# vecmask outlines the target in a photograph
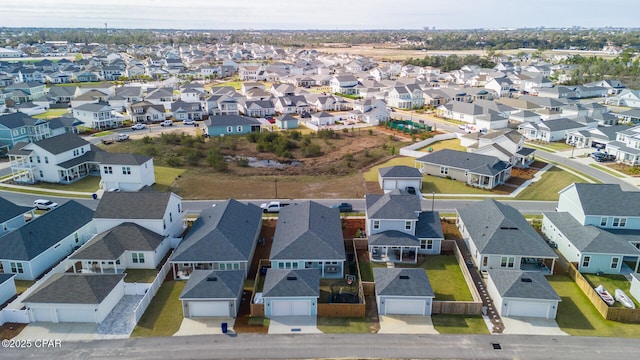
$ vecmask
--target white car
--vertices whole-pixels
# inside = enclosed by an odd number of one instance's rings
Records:
[[[183,125],[194,125],[196,123],[195,120],[190,119],[186,119],[184,120],[183,121]]]
[[[173,126],[173,121],[171,120],[165,120],[164,122],[163,120],[160,124],[161,127],[169,126]]]
[[[117,142],[121,142],[129,139],[129,136],[126,134],[119,134],[115,137],[115,141]]]
[[[136,123],[130,128],[133,130],[141,130],[146,129],[146,125],[142,123]]]
[[[58,206],[58,204],[49,200],[43,199],[39,199],[34,201],[34,207],[39,210],[46,210],[48,211],[54,209]]]

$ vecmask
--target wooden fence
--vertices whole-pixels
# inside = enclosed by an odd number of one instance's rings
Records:
[[[482,314],[482,302],[478,302],[470,301],[472,302],[458,301],[442,301],[434,300],[432,303],[432,314],[446,314],[469,315],[478,315]]]
[[[365,317],[366,313],[366,305],[363,299],[363,303],[356,304],[338,303],[318,303],[318,316],[325,317]]]

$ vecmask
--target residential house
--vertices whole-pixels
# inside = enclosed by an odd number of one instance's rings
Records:
[[[183,317],[187,318],[208,317],[230,317],[235,318],[243,299],[245,272],[240,270],[223,271],[209,270],[195,270],[190,276],[179,298],[182,304]]]
[[[172,88],[155,88],[153,89],[148,89],[146,94],[144,100],[149,102],[155,105],[163,105],[166,111],[171,111],[171,105],[174,100],[174,92]]]
[[[215,116],[210,116],[209,119],[205,120],[204,124],[207,129],[207,136],[213,136],[242,135],[252,132],[261,132],[261,122],[253,118],[239,115],[217,115]]]
[[[407,109],[413,109],[422,108],[425,104],[424,96],[421,88],[417,85],[413,84],[414,85],[398,85],[393,87],[389,92],[386,99],[389,106],[394,108]]]
[[[555,242],[559,251],[571,262],[575,264],[579,272],[612,274],[637,272],[640,264],[640,213],[636,204],[640,197],[640,192],[624,191],[618,184],[588,184],[574,183],[560,191],[557,211],[552,213],[547,212],[543,213],[542,231],[550,240]]]
[[[616,125],[614,126],[599,126],[595,128],[587,130],[581,130],[567,133],[566,143],[579,148],[594,148],[611,150],[607,146],[611,144],[620,146],[624,144],[616,141],[619,132],[623,133],[631,129],[625,125]]]
[[[418,254],[439,254],[444,236],[438,212],[425,212],[421,211],[420,197],[396,189],[383,195],[366,194],[365,198],[366,232],[368,239],[370,257],[372,261],[417,263]]]
[[[155,105],[147,101],[139,101],[130,104],[128,112],[131,118],[132,122],[137,123],[161,122],[166,120],[166,114],[165,109],[163,105]]]
[[[447,149],[443,149],[426,155],[415,160],[422,174],[450,178],[454,180],[461,181],[470,185],[482,188],[491,189],[502,184],[511,177],[511,164],[493,156],[465,152]]]
[[[134,223],[164,237],[170,237],[177,238],[181,236],[184,230],[184,210],[182,206],[182,199],[176,194],[169,192],[157,192],[151,189],[137,192],[105,192],[99,202],[95,212],[94,219],[98,233],[103,233],[123,223]]]
[[[501,130],[491,131],[485,134],[479,133],[472,133],[461,136],[460,141],[461,146],[466,147],[468,152],[472,152],[479,154],[494,156],[516,167],[525,168],[529,167],[535,160],[535,149],[524,147],[524,136],[516,131],[509,129],[503,129]]]
[[[593,86],[602,87],[607,89],[607,95],[615,95],[619,94],[626,88],[623,83],[616,79],[611,79],[607,80],[603,80],[597,81],[590,83],[584,84],[585,87],[589,87]]]
[[[223,203],[203,210],[187,234],[177,247],[170,260],[175,278],[180,279],[187,279],[194,270],[203,270],[226,271],[240,270],[246,278],[258,242],[262,224],[262,210],[257,206],[250,204],[244,204],[230,198]]]
[[[206,99],[205,104],[205,109],[208,114],[213,116],[220,115],[240,115],[239,106],[239,101],[234,97],[230,95],[220,94],[214,94]],[[234,91],[232,94],[236,93]]]
[[[435,295],[425,271],[421,268],[377,268],[373,268],[375,285],[376,301],[379,315],[409,315],[430,316],[432,312],[432,305]]]
[[[619,113],[618,115],[620,122],[628,124],[634,124],[632,125],[640,124],[640,109],[634,109],[627,110]]]
[[[51,131],[49,127],[49,123],[43,119],[37,119],[22,113],[18,112],[17,113],[9,114],[0,116],[0,148],[4,147],[9,149],[21,142],[36,142],[51,136]]]
[[[18,228],[0,236],[0,273],[11,273],[16,275],[15,280],[35,280],[83,244],[96,233],[96,227],[93,221],[93,211],[73,200],[71,200]]]
[[[153,158],[142,154],[114,153],[103,151],[95,151],[94,163],[99,164],[101,180],[100,184],[101,188],[106,190],[117,189],[124,191],[138,191],[144,187],[153,185],[155,181]],[[88,159],[91,154],[87,154]]]
[[[47,96],[54,99],[55,103],[62,104],[66,104],[70,103],[74,96],[76,89],[74,86],[52,86],[48,89]]]
[[[187,102],[179,100],[171,104],[171,112],[176,120],[201,120],[203,113],[200,102]]]
[[[19,82],[21,83],[16,83],[6,86],[4,90],[8,95],[8,98],[12,99],[16,103],[20,103],[32,101],[41,97],[45,96],[45,91],[46,89],[44,83],[34,82]]]
[[[286,115],[279,116],[275,118],[275,124],[281,129],[294,129],[298,128],[299,123],[299,119],[289,114],[284,114]]]
[[[625,89],[616,95],[605,99],[605,104],[609,104],[617,106],[625,106],[635,108],[640,108],[640,90]]]
[[[240,111],[246,116],[253,117],[260,117],[271,116],[275,115],[275,106],[271,100],[247,100],[239,103],[239,107]]]
[[[491,91],[498,97],[511,97],[514,91],[513,83],[510,79],[505,77],[506,78],[496,78],[492,79],[485,84],[484,88]]]
[[[0,236],[6,233],[16,229],[24,225],[35,217],[35,209],[32,207],[27,207],[19,206],[4,198],[0,197]]]
[[[510,206],[492,199],[488,199],[456,210],[456,224],[468,249],[474,262],[479,270],[501,269],[508,270],[522,270],[541,271],[552,274],[557,256],[549,246],[523,216],[520,212]]]
[[[539,272],[493,269],[488,270],[487,287],[487,291],[490,296],[494,300],[495,308],[502,317],[523,317],[532,318],[555,319],[559,304],[562,300],[549,283],[543,274]]]
[[[69,113],[62,116],[48,120],[48,124],[51,132],[51,136],[56,136],[61,135],[67,133],[79,134],[79,126],[82,126],[84,123],[74,118],[71,113]]]
[[[82,105],[73,108],[73,115],[77,120],[82,121],[85,125],[87,127],[99,130],[116,127],[122,125],[123,119],[118,117],[112,107],[106,103],[90,103]]]
[[[607,151],[616,156],[616,160],[622,163],[634,166],[640,163],[640,126],[635,126],[633,127],[627,127],[616,132],[615,141],[609,142],[607,145]]]
[[[412,187],[418,191],[422,188],[422,173],[416,168],[408,166],[391,166],[378,169],[378,183],[383,191],[388,192],[396,189],[400,190],[404,190],[408,187]]]
[[[301,115],[310,113],[311,108],[307,102],[305,97],[301,95],[286,95],[288,96],[276,97],[274,100],[274,108],[275,112],[282,114],[297,114]]]
[[[332,114],[328,113],[328,112],[323,111],[321,112],[311,114],[311,122],[319,126],[325,126],[334,125],[338,119]],[[341,120],[342,120],[342,118],[338,118]]]
[[[339,210],[335,208],[329,208],[312,201],[306,201],[299,204],[293,204],[283,208],[280,212],[269,258],[273,269],[319,269],[318,275],[323,278],[343,278],[345,273],[344,269],[346,258]]]
[[[331,77],[330,84],[331,92],[334,93],[353,95],[356,95],[358,92],[356,88],[359,82],[355,76],[350,74],[343,74]]]
[[[264,284],[262,296],[265,307],[265,317],[284,316],[317,316],[318,301],[320,294],[320,280],[321,276],[320,271],[316,268],[281,269],[273,267],[267,271]]]
[[[585,124],[565,118],[560,118],[560,119],[541,121],[537,123],[529,122],[523,123],[518,126],[518,131],[526,138],[530,140],[544,141],[546,142],[561,141],[566,139],[568,133],[583,130],[588,130],[597,127],[597,122],[593,122],[589,124]]]

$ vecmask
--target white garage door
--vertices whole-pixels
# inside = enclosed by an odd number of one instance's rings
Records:
[[[96,312],[92,309],[70,309],[58,309],[58,322],[86,322],[91,323],[96,322]]]
[[[271,316],[302,316],[311,315],[311,308],[309,300],[275,300],[271,302],[272,311]]]
[[[425,301],[423,300],[407,300],[391,299],[386,300],[385,314],[408,315],[424,315]]]
[[[508,312],[506,316],[510,316],[535,317],[547,318],[549,312],[549,308],[550,304],[546,303],[515,301],[511,300],[513,301],[509,301]]]
[[[32,308],[31,311],[33,318],[34,322],[53,322],[55,318],[54,317],[54,310],[53,310],[49,308]]]
[[[392,190],[396,189],[396,181],[394,180],[383,180],[383,190]]]
[[[191,317],[226,317],[230,316],[230,309],[231,307],[228,301],[189,301],[189,312]]]

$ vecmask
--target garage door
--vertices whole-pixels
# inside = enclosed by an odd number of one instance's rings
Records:
[[[410,315],[424,315],[425,301],[423,300],[408,300],[388,299],[386,301],[385,314]]]
[[[383,180],[383,190],[392,190],[396,189],[396,181],[394,180]]]
[[[271,314],[273,316],[304,316],[311,315],[311,308],[309,300],[275,300],[271,302],[272,311]]]
[[[230,317],[230,306],[228,301],[189,301],[189,312],[191,317]]]
[[[507,316],[539,317],[543,318],[547,318],[549,311],[549,304],[545,303],[532,302],[516,301],[509,301],[508,312]]]
[[[405,188],[410,186],[415,187],[416,190],[420,190],[419,182],[414,180],[398,180],[398,189],[405,190]]]
[[[96,322],[96,312],[92,309],[58,309],[58,322],[87,322],[91,323]]]
[[[54,312],[52,309],[46,308],[32,308],[31,311],[33,318],[34,322],[53,322],[55,318],[54,317]]]

